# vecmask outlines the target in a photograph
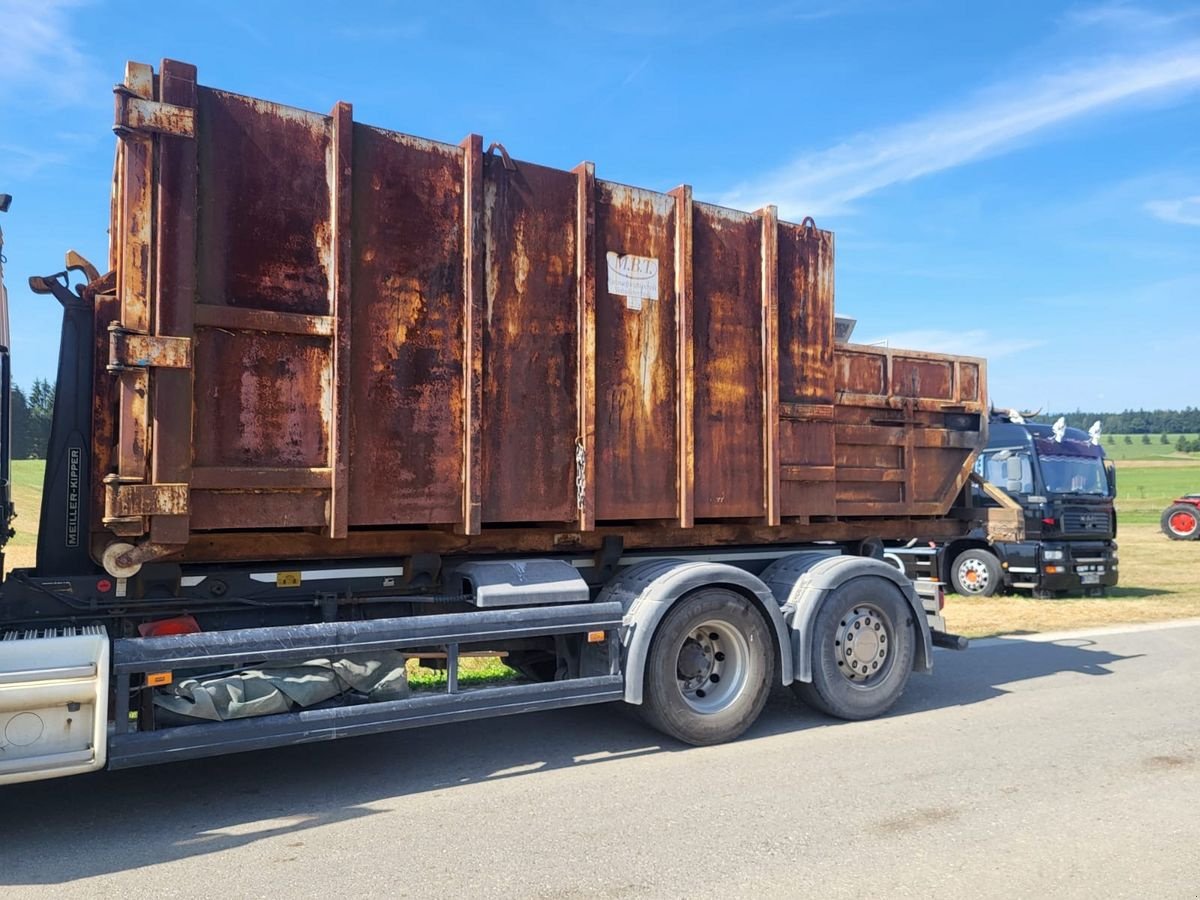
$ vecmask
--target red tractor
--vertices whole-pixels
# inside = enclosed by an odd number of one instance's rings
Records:
[[[1200,539],[1200,494],[1194,493],[1185,495],[1177,499],[1161,514],[1161,530],[1172,540],[1193,540]]]

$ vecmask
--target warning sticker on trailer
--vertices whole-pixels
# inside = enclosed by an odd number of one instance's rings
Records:
[[[607,281],[609,293],[626,297],[626,307],[633,310],[642,310],[643,300],[658,300],[659,263],[657,259],[628,254],[622,255],[609,250],[606,255],[607,263]]]

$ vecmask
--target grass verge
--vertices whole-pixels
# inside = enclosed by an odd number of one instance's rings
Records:
[[[950,594],[944,611],[950,632],[974,638],[1007,634],[1019,634],[1200,617],[1200,542],[1178,542],[1167,539],[1155,525],[1122,523],[1119,530],[1120,585],[1102,599],[1074,598],[1038,601],[1021,594],[988,598],[970,598]]]

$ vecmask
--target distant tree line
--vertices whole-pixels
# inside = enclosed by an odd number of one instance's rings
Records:
[[[45,458],[50,431],[55,388],[46,380],[36,379],[28,395],[16,384],[11,388],[11,459]]]
[[[1107,434],[1157,435],[1172,434],[1200,434],[1200,408],[1190,406],[1182,410],[1128,410],[1118,413],[1086,412],[1055,413],[1037,416],[1038,420],[1051,422],[1062,416],[1068,426],[1087,430],[1099,419],[1102,431]]]

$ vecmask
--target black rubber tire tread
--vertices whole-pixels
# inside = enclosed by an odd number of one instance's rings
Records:
[[[913,612],[898,586],[888,579],[876,576],[860,576],[844,583],[827,595],[816,616],[812,633],[812,683],[793,682],[793,692],[805,703],[816,710],[839,719],[862,720],[877,717],[892,707],[902,695],[912,671],[915,651],[916,625]],[[834,645],[840,622],[854,607],[863,603],[874,605],[890,622],[893,648],[887,672],[880,681],[869,687],[852,684],[838,669],[837,649]]]
[[[951,582],[955,592],[963,596],[978,597],[990,597],[998,593],[1003,583],[1003,574],[998,557],[986,549],[973,547],[963,551],[954,559],[950,570]],[[987,589],[983,592],[969,592],[963,588],[958,577],[959,566],[965,557],[975,557],[985,564],[988,570],[989,578]]]
[[[1161,529],[1168,538],[1179,541],[1200,539],[1200,508],[1189,504],[1176,503],[1168,507],[1162,514],[1160,520]],[[1193,520],[1196,524],[1190,532],[1182,534],[1173,530],[1169,524],[1169,519],[1178,512],[1185,512],[1192,516]]]
[[[737,592],[721,588],[704,588],[680,600],[657,626],[648,656],[640,715],[652,727],[684,743],[698,746],[722,743],[735,739],[755,722],[767,701],[775,668],[775,654],[769,625],[751,601]],[[709,619],[722,619],[741,630],[749,647],[747,682],[741,694],[729,708],[713,714],[702,714],[691,709],[680,692],[677,676],[678,647],[693,627]]]

